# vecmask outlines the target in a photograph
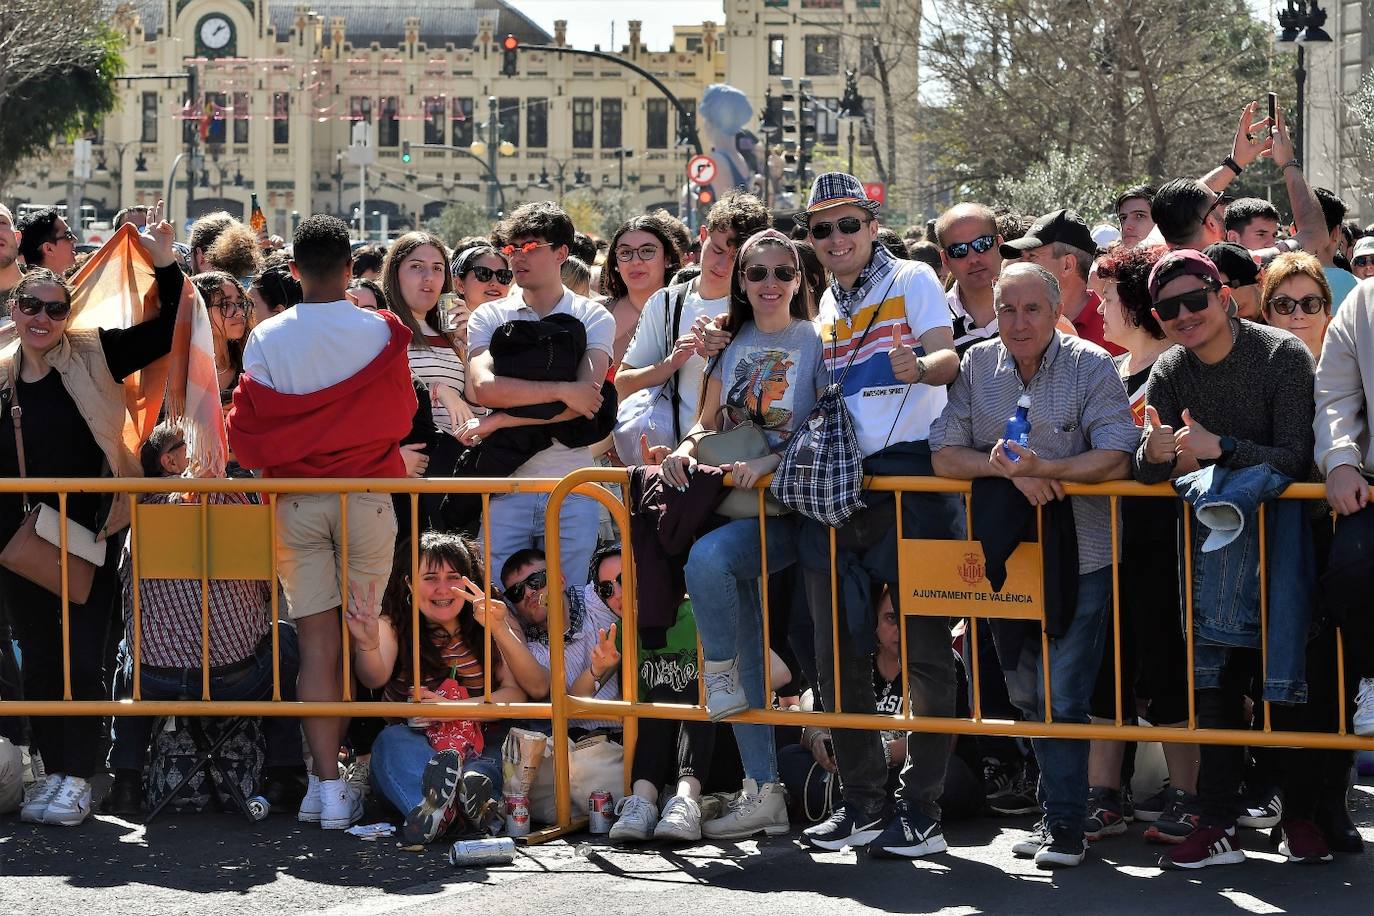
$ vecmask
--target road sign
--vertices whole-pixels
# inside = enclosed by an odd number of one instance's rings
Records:
[[[870,199],[880,204],[885,204],[885,184],[881,182],[867,182],[863,184],[865,192]]]
[[[703,154],[697,154],[690,159],[687,166],[687,174],[690,181],[698,185],[708,185],[712,183],[715,177],[716,167],[714,161],[710,156]]]

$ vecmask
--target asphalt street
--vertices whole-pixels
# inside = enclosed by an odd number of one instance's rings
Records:
[[[1332,865],[1307,867],[1286,864],[1256,831],[1243,832],[1250,862],[1193,873],[1162,872],[1155,864],[1159,848],[1145,843],[1140,824],[1127,834],[1095,844],[1084,867],[1051,873],[1011,856],[1010,847],[1032,820],[986,818],[947,825],[951,852],[917,862],[876,861],[853,852],[817,853],[803,848],[795,836],[740,844],[614,848],[602,838],[580,837],[521,850],[514,865],[461,870],[448,865],[445,845],[407,853],[392,838],[371,842],[298,824],[288,815],[274,815],[257,825],[223,814],[167,816],[147,827],[99,815],[79,829],[32,827],[8,818],[0,822],[0,913],[63,914],[252,914],[321,913],[354,916],[459,913],[507,916],[596,913],[600,916],[696,913],[823,914],[876,912],[963,914],[986,913],[1032,914],[1363,913],[1374,911],[1374,854],[1338,857]],[[1374,788],[1360,786],[1351,795],[1366,841],[1374,844]]]

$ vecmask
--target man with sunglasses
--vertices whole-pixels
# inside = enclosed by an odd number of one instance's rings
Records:
[[[1264,464],[1294,480],[1306,479],[1312,462],[1314,365],[1306,346],[1290,333],[1229,316],[1228,292],[1213,261],[1195,250],[1183,249],[1164,255],[1151,271],[1148,286],[1156,317],[1168,338],[1179,345],[1162,354],[1154,365],[1146,390],[1146,432],[1133,461],[1136,480],[1155,484],[1212,465],[1235,470]],[[1235,824],[1243,766],[1243,748],[1202,745],[1198,791],[1202,817],[1192,834],[1160,859],[1165,868],[1198,868],[1245,860]],[[1238,684],[1254,652],[1230,647],[1216,686],[1196,689],[1199,727],[1243,727]]]
[[[20,233],[19,252],[28,268],[44,267],[61,276],[75,264],[75,247],[76,237],[56,208],[48,207],[32,212],[21,218],[18,228]]]
[[[613,351],[615,320],[606,308],[565,288],[560,270],[574,241],[574,227],[567,213],[549,201],[523,205],[496,227],[494,236],[513,267],[517,289],[504,299],[479,305],[469,318],[467,382],[472,401],[496,411],[560,401],[567,409],[550,419],[528,423],[555,423],[580,417],[595,418],[602,404],[602,389]],[[555,314],[571,315],[586,328],[586,348],[574,382],[535,381],[496,375],[490,347],[496,331],[509,321],[540,321]],[[484,531],[490,542],[492,566],[498,568],[517,551],[543,545],[548,494],[516,493],[493,497]],[[562,506],[560,538],[569,583],[583,586],[600,525],[597,503],[585,496],[570,496]],[[589,447],[568,447],[556,441],[530,458],[511,475],[518,478],[562,477],[594,463]]]
[[[798,219],[832,279],[819,304],[823,358],[837,381],[852,419],[866,473],[930,474],[929,427],[946,404],[946,387],[958,370],[949,310],[933,270],[924,263],[896,259],[876,241],[878,205],[854,176],[833,171],[815,179],[804,214]],[[872,855],[914,858],[946,850],[939,809],[949,739],[932,733],[911,735],[895,811],[886,791],[888,764],[881,736],[877,731],[834,729],[831,735],[845,798],[828,820],[803,832],[804,843],[830,851],[863,844]],[[876,705],[870,660],[873,610],[844,582],[872,551],[895,553],[897,519],[891,494],[866,493],[867,508],[838,532],[816,523],[803,523],[799,536],[805,588],[812,614],[820,698],[825,709],[835,711],[837,692],[844,712],[875,713]],[[945,620],[911,617],[906,621],[911,708],[923,716],[953,716],[955,677]],[[903,531],[909,536],[957,537],[958,503],[942,494],[908,494],[903,501]],[[894,564],[875,577],[855,572],[875,595],[884,583],[896,588],[899,573]],[[834,639],[832,580],[838,589],[839,641]],[[832,531],[843,546],[832,567],[829,545]],[[854,619],[870,620],[859,629],[844,622]]]
[[[1367,235],[1357,240],[1351,254],[1351,271],[1359,282],[1374,276],[1374,236]],[[0,286],[1,294],[4,286]],[[1,285],[4,280],[0,280]]]
[[[9,299],[9,293],[19,282],[23,274],[18,265],[19,249],[19,237],[16,231],[11,211],[0,203],[0,304]]]
[[[935,237],[940,250],[940,260],[955,281],[946,293],[946,300],[953,319],[954,347],[960,358],[972,344],[997,336],[996,312],[993,303],[993,288],[1003,262],[1000,246],[1003,241],[997,227],[995,214],[985,205],[974,203],[962,203],[949,208],[935,222]]]

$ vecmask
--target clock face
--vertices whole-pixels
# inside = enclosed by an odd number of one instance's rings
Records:
[[[233,28],[229,20],[221,16],[213,16],[204,20],[200,27],[200,40],[208,49],[219,50],[227,46],[233,37]]]

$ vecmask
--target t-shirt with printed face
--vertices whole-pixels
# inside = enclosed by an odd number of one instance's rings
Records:
[[[760,426],[772,451],[781,452],[793,432],[808,415],[816,399],[821,356],[821,348],[816,326],[808,320],[794,319],[786,328],[775,332],[763,332],[751,321],[743,326],[712,369],[711,377],[721,383],[720,403],[724,407],[721,429],[731,429],[749,420]]]

